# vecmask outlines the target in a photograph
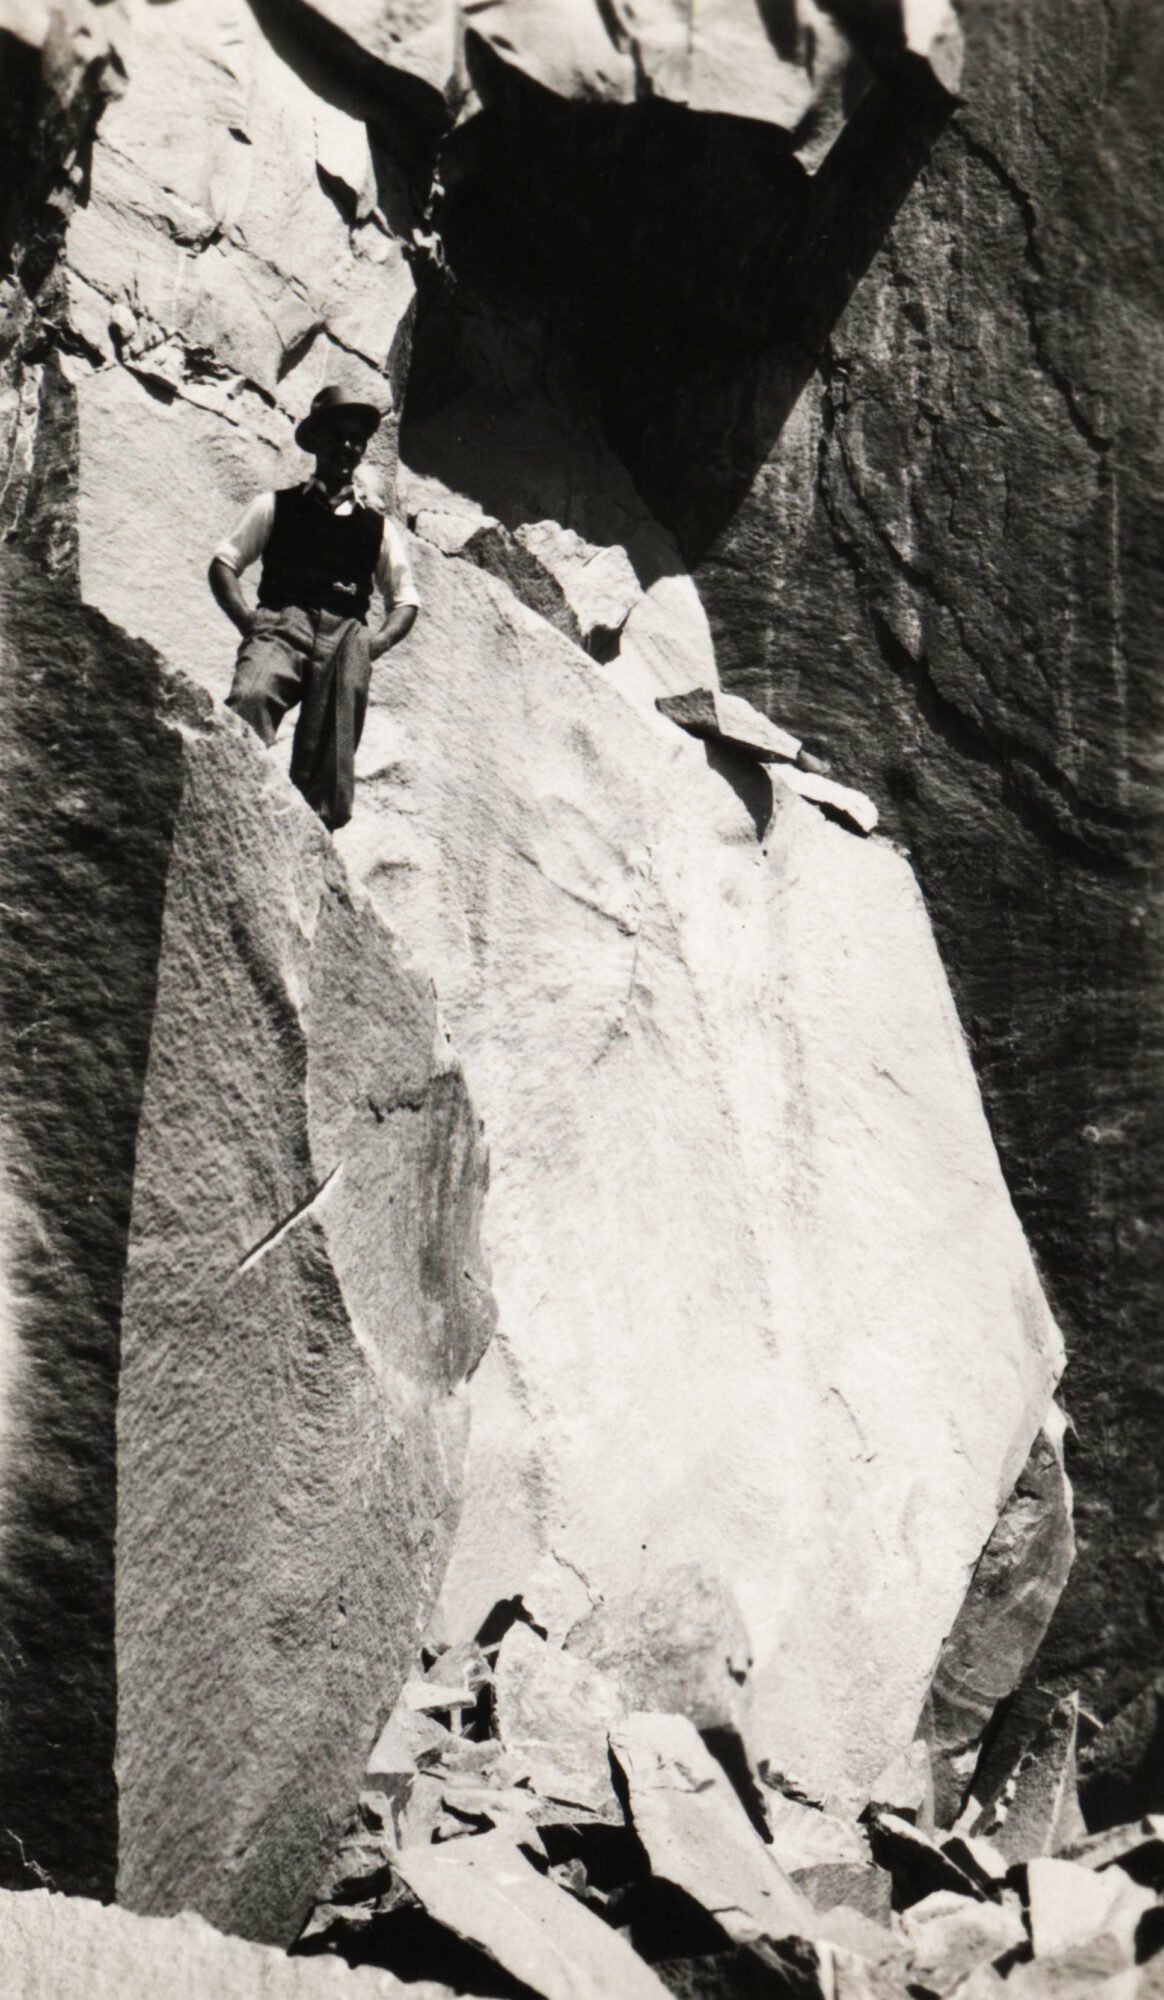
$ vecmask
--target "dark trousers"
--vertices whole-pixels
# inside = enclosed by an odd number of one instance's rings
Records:
[[[354,794],[354,758],[364,724],[371,667],[368,634],[360,621],[327,611],[290,606],[277,610],[259,607],[250,633],[239,648],[232,688],[227,702],[270,746],[286,711],[299,702],[289,775],[327,827],[337,830],[351,818]]]

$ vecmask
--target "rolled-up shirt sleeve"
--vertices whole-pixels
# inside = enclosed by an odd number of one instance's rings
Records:
[[[213,551],[212,561],[220,561],[238,576],[263,554],[274,522],[275,496],[273,490],[260,494],[250,502],[234,529]]]
[[[406,605],[419,608],[420,600],[415,585],[403,537],[399,530],[389,518],[385,517],[380,551],[375,570],[375,580],[390,610]]]

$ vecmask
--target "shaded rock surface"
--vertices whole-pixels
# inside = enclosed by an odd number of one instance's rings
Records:
[[[465,107],[465,79],[488,94],[488,70],[482,78],[480,58],[483,51],[555,96],[592,104],[629,105],[647,96],[671,105],[771,122],[796,136],[808,159],[815,159],[840,127],[854,96],[867,85],[869,74],[859,50],[875,62],[890,61],[906,48],[932,65],[950,89],[956,87],[962,44],[956,16],[943,0],[924,6],[862,0],[836,13],[805,0],[774,18],[759,4],[727,4],[721,0],[512,0],[490,0],[467,11],[441,0],[385,9],[341,0],[310,0],[309,15],[352,38],[387,67],[428,86],[434,115],[443,96],[471,114],[480,107],[471,94]]]
[[[1035,1658],[1067,1579],[1074,1555],[1070,1489],[1063,1461],[1063,1418],[1057,1408],[1033,1444],[1030,1456],[984,1550],[955,1625],[943,1645],[919,1731],[929,1746],[935,1781],[935,1809],[939,1824],[950,1825],[958,1815],[975,1769],[982,1736],[1000,1703],[1018,1686]]]
[[[9,555],[4,567],[6,1001],[13,1054],[4,1103],[9,1136],[2,1512],[4,1868],[9,1881],[91,1889],[156,1913],[191,1906],[246,1935],[285,1940],[298,1926],[384,1709],[405,1674],[441,1579],[456,1511],[466,1411],[457,1391],[488,1340],[492,1310],[476,1239],[485,1168],[478,1127],[425,986],[402,970],[388,935],[310,815],[234,720],[217,720],[200,692]]]
[[[744,1735],[752,1664],[751,1640],[740,1610],[723,1583],[694,1564],[684,1564],[644,1580],[644,1586],[626,1598],[610,1598],[568,1629],[566,1646],[616,1681],[624,1711],[648,1709],[686,1715],[702,1730],[731,1730]]]

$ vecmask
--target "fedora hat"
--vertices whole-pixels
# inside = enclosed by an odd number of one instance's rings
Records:
[[[295,441],[303,450],[314,453],[319,441],[337,417],[347,414],[357,414],[364,425],[367,437],[371,437],[381,422],[382,412],[373,405],[353,396],[336,384],[323,387],[313,398],[309,412],[301,421],[295,431]]]

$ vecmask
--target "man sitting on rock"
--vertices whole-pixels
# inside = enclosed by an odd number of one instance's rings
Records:
[[[352,480],[382,416],[376,408],[333,386],[321,389],[295,433],[296,443],[316,458],[314,476],[302,484],[254,498],[231,535],[213,552],[208,579],[216,600],[243,635],[228,703],[270,746],[286,710],[301,702],[292,748],[291,778],[328,828],[340,828],[351,818],[354,790],[354,758],[366,712],[371,663],[404,638],[413,625],[419,604],[401,534],[389,519],[358,494]],[[238,583],[243,570],[262,556],[257,608],[248,607]],[[375,584],[383,596],[386,616],[370,637],[365,624]]]

